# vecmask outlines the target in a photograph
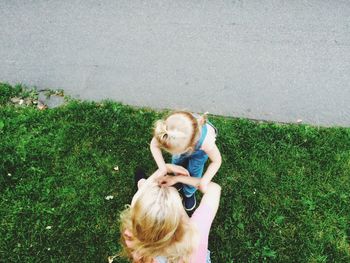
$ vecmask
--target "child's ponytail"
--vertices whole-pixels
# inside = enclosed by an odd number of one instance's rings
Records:
[[[166,146],[168,142],[168,138],[169,136],[168,132],[166,128],[166,125],[164,120],[159,120],[155,123],[154,130],[154,136],[161,145]]]
[[[185,133],[176,129],[174,130],[168,130],[166,125],[165,120],[159,120],[155,123],[154,130],[154,136],[162,147],[167,150],[171,150],[173,146],[179,143],[178,141],[181,140],[185,139],[187,136]]]

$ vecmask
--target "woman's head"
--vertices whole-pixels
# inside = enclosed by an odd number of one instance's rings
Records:
[[[156,122],[154,130],[154,136],[157,140],[161,147],[172,154],[179,154],[190,151],[194,150],[195,145],[199,139],[200,133],[200,129],[201,125],[205,122],[205,116],[198,118],[194,117],[192,113],[184,111],[180,111],[172,113],[165,118]]]
[[[161,245],[166,243],[170,244],[177,238],[181,238],[180,233],[181,235],[181,228],[180,223],[184,214],[184,210],[182,204],[181,199],[175,188],[171,187],[162,187],[158,185],[158,183],[151,180],[147,180],[138,191],[135,195],[132,201],[131,208],[132,232],[140,241],[153,243],[152,245],[157,244]]]
[[[122,225],[121,229],[122,233],[127,229],[132,233],[132,242],[133,246],[132,250],[146,259],[150,259],[160,255],[166,255],[170,261],[172,259],[175,261],[187,255],[188,258],[194,248],[188,244],[188,234],[193,235],[193,229],[189,226],[189,222],[185,219],[187,215],[184,210],[181,199],[176,189],[172,187],[165,187],[159,186],[158,182],[148,179],[142,186],[135,195],[129,208],[121,214]]]

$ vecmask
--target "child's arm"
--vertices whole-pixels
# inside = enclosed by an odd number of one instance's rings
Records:
[[[162,155],[162,153],[158,143],[156,139],[156,138],[153,137],[150,144],[150,149],[154,159],[159,169],[162,173],[166,174],[167,170],[164,159]]]
[[[173,173],[176,175],[190,176],[190,175],[187,169],[183,167],[178,165],[172,164],[167,163],[166,165],[167,171],[168,174]]]
[[[211,150],[207,152],[207,154],[211,162],[210,163],[206,171],[203,176],[199,185],[199,189],[203,191],[205,190],[209,182],[211,182],[212,179],[219,169],[221,165],[222,161],[221,155],[219,150],[215,144]]]

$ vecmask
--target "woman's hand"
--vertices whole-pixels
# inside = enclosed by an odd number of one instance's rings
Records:
[[[177,183],[178,182],[176,176],[171,176],[168,175],[164,176],[160,178],[159,177],[158,184],[161,186],[168,187],[173,185]]]
[[[187,169],[181,166],[173,164],[166,164],[167,169],[168,173],[174,173],[176,175],[186,176],[190,176],[190,175]]]

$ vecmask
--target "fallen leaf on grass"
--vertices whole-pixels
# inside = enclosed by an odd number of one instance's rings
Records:
[[[114,196],[112,195],[107,196],[105,198],[106,200],[110,200],[114,198]]]
[[[301,119],[297,119],[296,123],[297,122],[298,123],[302,123],[303,120]]]
[[[12,103],[19,103],[21,99],[17,97],[14,97],[10,99]]]
[[[26,107],[27,106],[31,106],[33,103],[34,102],[30,99],[26,99],[25,102]]]
[[[119,171],[119,167],[117,166],[116,166],[112,169],[115,171]]]
[[[57,90],[56,92],[55,90],[55,95],[59,96],[64,97],[64,91],[62,90]]]
[[[43,104],[42,102],[38,101],[37,107],[39,110],[43,110],[47,108],[47,105]]]
[[[108,259],[108,263],[112,263],[114,260],[114,258],[118,257],[116,255],[114,256],[109,256]]]

